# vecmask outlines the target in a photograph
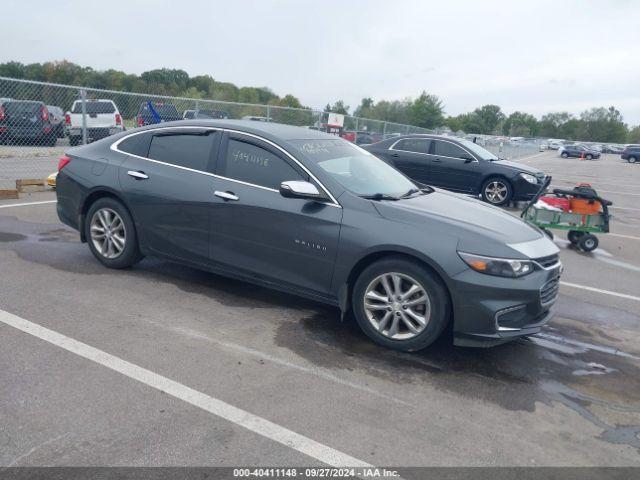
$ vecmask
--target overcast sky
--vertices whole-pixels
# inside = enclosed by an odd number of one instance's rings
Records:
[[[318,107],[342,98],[353,110],[365,95],[377,100],[416,97],[423,89],[442,98],[447,114],[456,115],[490,102],[500,105],[507,114],[519,109],[539,116],[549,111],[567,111],[576,114],[589,107],[615,105],[629,124],[640,124],[640,0],[526,1],[457,1],[349,0],[175,1],[111,0],[107,2],[48,0],[44,1],[4,0],[0,42],[0,61],[16,60],[25,63],[64,59],[99,69],[113,68],[133,73],[161,67],[185,69],[190,75],[205,74],[243,86],[268,86],[278,94],[293,93],[307,106]]]

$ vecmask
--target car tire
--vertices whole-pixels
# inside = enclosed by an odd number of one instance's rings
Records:
[[[449,322],[451,309],[449,295],[444,285],[437,275],[417,262],[401,256],[389,256],[370,265],[360,274],[353,287],[352,306],[356,320],[366,335],[377,344],[391,349],[408,352],[418,351],[431,345],[441,334]],[[403,298],[412,288],[416,292]]]
[[[501,177],[492,177],[486,180],[482,186],[481,195],[483,200],[488,203],[495,206],[500,206],[508,204],[511,200],[513,196],[513,188],[508,180]]]
[[[54,132],[54,134],[50,135],[46,140],[46,145],[50,147],[54,147],[56,145],[57,141],[57,137]]]
[[[637,158],[634,156],[630,156],[627,161],[630,163],[635,163],[637,162]]]
[[[598,246],[599,242],[597,237],[591,234],[585,234],[579,239],[578,244],[579,248],[586,252],[591,252],[595,250]]]
[[[592,160],[593,158],[594,157],[590,154],[587,154],[585,157],[586,160]]]
[[[80,141],[78,137],[72,136],[73,137],[69,137],[69,142],[70,146],[75,146],[79,145],[79,141]]]
[[[566,159],[567,157],[568,159],[568,154],[565,152],[564,151],[561,155],[561,157]]]
[[[567,235],[568,240],[573,244],[576,245],[578,244],[581,237],[584,236],[584,232],[572,230],[570,230]]]
[[[120,269],[129,267],[140,261],[143,257],[140,251],[135,226],[131,217],[125,206],[119,201],[110,197],[103,197],[94,202],[89,208],[84,223],[85,237],[92,253],[99,261],[109,268]]]

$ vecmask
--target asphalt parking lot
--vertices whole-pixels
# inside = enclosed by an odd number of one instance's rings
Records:
[[[521,160],[553,174],[555,186],[569,187],[586,180],[614,203],[612,233],[600,236],[600,248],[591,254],[577,252],[560,234],[557,240],[565,270],[555,318],[540,335],[490,349],[453,348],[445,338],[425,352],[402,355],[373,345],[352,321],[341,322],[337,311],[316,303],[148,257],[130,271],[108,271],[95,260],[76,233],[57,221],[53,192],[36,193],[0,203],[0,466],[81,465],[137,466],[196,465],[219,466],[251,465],[262,466],[345,464],[388,466],[638,466],[640,460],[640,169],[610,154],[595,162],[559,158],[556,152],[543,152]]]

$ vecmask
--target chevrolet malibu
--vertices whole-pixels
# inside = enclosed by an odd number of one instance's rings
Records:
[[[381,346],[412,352],[426,347],[449,328],[457,345],[488,346],[537,332],[550,318],[558,293],[561,266],[557,247],[538,229],[481,201],[417,184],[385,162],[345,140],[313,130],[264,122],[221,120],[191,120],[144,127],[69,150],[60,160],[57,181],[57,209],[60,220],[77,230],[96,258],[108,268],[128,268],[149,254],[337,306],[345,316],[351,310],[363,331]]]

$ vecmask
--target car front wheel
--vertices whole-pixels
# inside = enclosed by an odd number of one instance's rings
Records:
[[[355,317],[362,330],[376,343],[389,348],[402,351],[416,351],[426,348],[438,338],[449,321],[450,309],[449,297],[439,278],[430,271],[413,261],[409,261],[402,257],[390,257],[372,264],[361,273],[354,286],[352,300]]]
[[[586,160],[592,160],[593,156],[591,154],[587,154],[585,157]]]
[[[484,201],[496,206],[501,206],[507,204],[511,199],[513,195],[511,184],[506,179],[494,177],[489,179],[484,183],[481,194]]]
[[[637,159],[636,157],[632,156],[631,155],[628,159],[628,162],[631,163],[636,163]]]
[[[564,151],[561,155],[562,158],[568,158],[568,154],[565,152]]]
[[[113,198],[105,197],[98,200],[89,207],[85,222],[85,234],[90,250],[97,259],[107,267],[119,269],[129,267],[141,260],[142,256],[139,250],[137,236],[132,218],[122,203]]]

